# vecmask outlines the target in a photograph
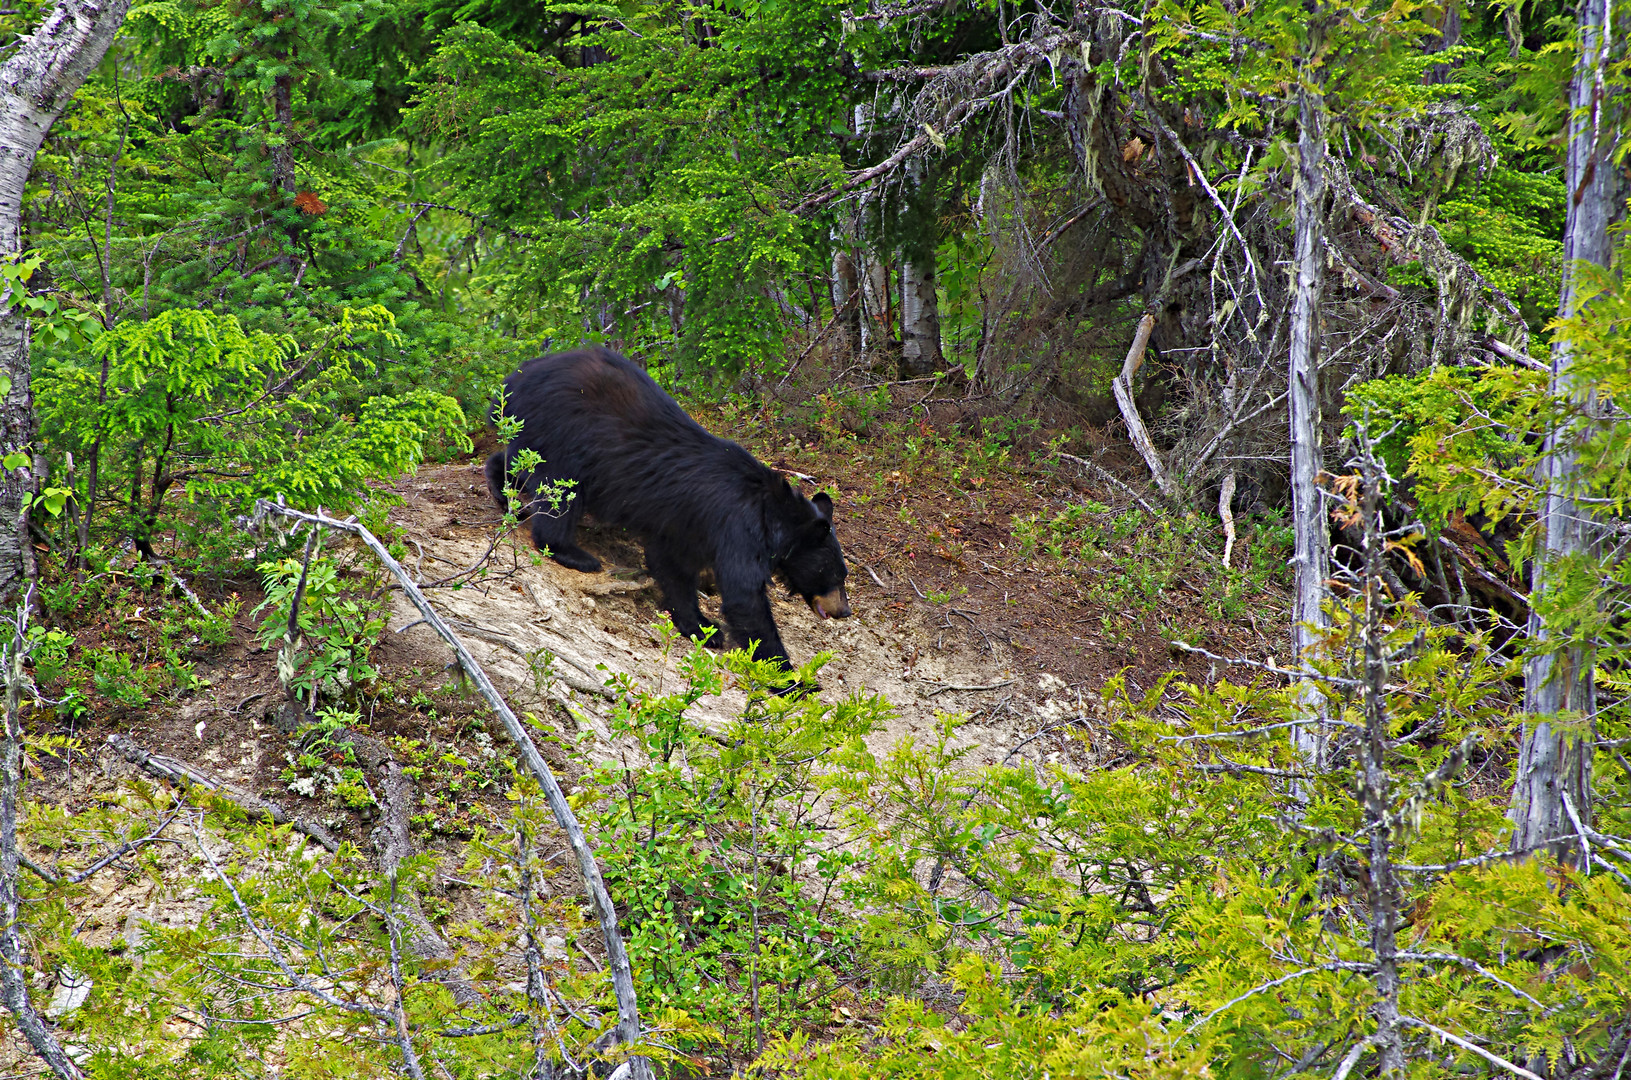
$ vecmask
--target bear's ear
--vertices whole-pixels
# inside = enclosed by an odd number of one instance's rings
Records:
[[[832,523],[834,512],[834,505],[830,496],[824,492],[817,492],[810,500],[822,518],[828,522]]]

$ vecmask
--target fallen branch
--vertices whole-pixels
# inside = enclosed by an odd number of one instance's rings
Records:
[[[241,808],[252,816],[265,818],[278,825],[289,825],[315,840],[330,853],[338,852],[339,842],[322,826],[307,822],[291,814],[275,803],[233,788],[180,761],[150,752],[122,735],[110,734],[106,744],[127,761],[156,777],[172,783],[185,790],[199,788]]]
[[[1104,468],[1091,461],[1063,452],[1058,452],[1057,457],[1077,464],[1085,470],[1090,470],[1107,482],[1118,488],[1135,501],[1139,506],[1152,515],[1157,515],[1157,510],[1128,486]]]
[[[1146,313],[1141,320],[1121,371],[1112,382],[1112,390],[1131,441],[1145,462],[1156,484],[1163,494],[1170,498],[1175,496],[1176,490],[1167,475],[1159,454],[1138,412],[1132,393],[1132,382],[1142,362],[1156,321],[1153,313]]]
[[[528,770],[537,779],[558,824],[567,835],[604,938],[618,1010],[617,1034],[620,1041],[632,1049],[637,1046],[641,1033],[636,996],[628,955],[618,928],[617,916],[592,848],[559,784],[522,723],[495,688],[487,675],[389,551],[370,531],[354,520],[340,521],[321,512],[308,514],[268,500],[257,500],[257,518],[273,515],[313,525],[340,530],[357,536],[399,582],[404,593],[434,630],[451,646],[459,663],[497,715]],[[651,1080],[650,1063],[638,1055],[627,1062],[635,1080]]]

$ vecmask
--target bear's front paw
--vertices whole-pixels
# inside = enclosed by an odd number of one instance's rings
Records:
[[[821,684],[813,680],[803,682],[795,680],[786,685],[775,689],[771,692],[776,696],[783,697],[799,697],[818,694],[821,689]]]
[[[603,566],[600,560],[578,547],[551,548],[550,555],[559,564],[573,570],[588,573],[599,572]]]

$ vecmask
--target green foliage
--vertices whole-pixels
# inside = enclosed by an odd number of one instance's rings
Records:
[[[426,439],[441,434],[463,439],[464,414],[446,395],[415,389],[395,397],[373,397],[350,407],[367,351],[399,341],[389,312],[377,307],[343,312],[321,347],[303,356],[293,338],[244,329],[235,316],[183,309],[165,312],[146,322],[126,322],[96,338],[87,361],[52,363],[36,382],[42,426],[54,447],[103,464],[99,486],[108,502],[122,497],[122,528],[145,552],[166,530],[185,530],[193,540],[249,509],[255,498],[282,495],[293,505],[344,510],[369,497],[368,481],[397,477],[418,465]],[[188,496],[185,514],[173,509],[168,497],[178,487]],[[88,513],[94,494],[83,489],[77,497]]]
[[[1299,5],[1282,3],[1241,7],[1200,1],[1162,0],[1151,9],[1154,46],[1178,67],[1178,79],[1164,94],[1173,101],[1210,97],[1218,106],[1214,122],[1218,127],[1260,131],[1278,121],[1277,110],[1296,107],[1288,89],[1302,83],[1329,100],[1333,139],[1341,139],[1344,128],[1361,141],[1377,132],[1386,138],[1399,120],[1421,112],[1431,101],[1460,89],[1454,84],[1435,85],[1421,77],[1430,66],[1448,57],[1418,49],[1419,42],[1435,33],[1418,4],[1375,3],[1355,8],[1323,8],[1312,14]],[[1294,152],[1294,142],[1272,145],[1262,160],[1263,167],[1279,168]],[[1252,44],[1244,49],[1232,43],[1243,40]]]
[[[866,955],[904,986],[917,985],[923,971],[945,972],[963,997],[956,1031],[918,1003],[893,1003],[875,1040],[818,1043],[795,1033],[774,1044],[763,1064],[811,1076],[1194,1075],[1203,1064],[1222,1075],[1255,1076],[1283,1055],[1329,1065],[1372,1027],[1371,941],[1364,879],[1367,855],[1348,735],[1359,717],[1360,626],[1340,615],[1319,662],[1332,711],[1332,769],[1313,773],[1287,734],[1303,713],[1298,689],[1265,684],[1159,685],[1141,700],[1112,699],[1118,734],[1135,763],[1108,770],[1050,764],[969,770],[953,723],[929,746],[904,745],[850,784],[881,802],[850,897],[864,910]],[[1505,744],[1514,727],[1496,692],[1515,670],[1474,642],[1405,622],[1386,635],[1397,656],[1386,690],[1395,862],[1405,867],[1401,1006],[1407,1015],[1477,1041],[1511,1061],[1578,1037],[1575,1054],[1600,1054],[1631,1001],[1618,973],[1631,951],[1624,883],[1614,875],[1564,876],[1545,864],[1491,862],[1448,875],[1434,869],[1506,844],[1504,804],[1464,779],[1440,789],[1417,786],[1456,752]],[[1453,1047],[1423,1043],[1411,1055],[1421,1076],[1469,1060]],[[993,961],[1014,976],[993,980]]]
[[[1536,508],[1549,491],[1542,475],[1555,461],[1574,462],[1560,474],[1564,492],[1606,520],[1622,518],[1631,504],[1631,426],[1613,405],[1631,392],[1631,341],[1625,329],[1631,302],[1617,281],[1586,265],[1579,270],[1588,283],[1580,310],[1552,325],[1553,334],[1571,350],[1570,379],[1559,397],[1548,391],[1546,373],[1520,368],[1432,370],[1412,380],[1384,380],[1358,389],[1348,415],[1371,409],[1371,426],[1393,425],[1396,430],[1386,443],[1391,468],[1412,479],[1415,494],[1430,521],[1442,521],[1454,513],[1479,514],[1493,527],[1506,525],[1516,534],[1506,553],[1514,564],[1535,556],[1538,540],[1532,527]],[[1549,587],[1534,603],[1551,630],[1551,645],[1592,642],[1600,651],[1600,662],[1618,668],[1630,645],[1621,597],[1631,569],[1614,545],[1554,558],[1548,567]]]
[[[739,1052],[752,1044],[756,1024],[768,1035],[787,1032],[826,1013],[822,1003],[848,966],[853,942],[833,893],[854,862],[830,828],[842,816],[841,777],[871,760],[863,740],[889,713],[882,699],[853,697],[829,706],[812,695],[778,695],[765,690],[785,680],[771,663],[755,663],[738,651],[719,659],[695,644],[679,659],[683,682],[669,693],[651,694],[619,684],[612,732],[634,737],[648,755],[643,765],[609,761],[596,768],[582,798],[585,826],[598,840],[609,890],[628,917],[629,949],[642,1002],[681,1008]],[[703,725],[701,708],[723,691],[728,670],[750,690],[747,709],[716,734]],[[826,661],[820,656],[799,671],[807,679]],[[743,1002],[756,997],[758,1017],[744,1015]],[[671,648],[679,644],[670,625],[663,627]]]
[[[253,611],[267,611],[258,631],[263,649],[278,644],[278,676],[283,685],[304,697],[312,708],[320,697],[352,698],[359,684],[373,680],[379,673],[368,661],[371,647],[385,627],[385,614],[376,600],[361,598],[346,588],[337,563],[315,552],[308,565],[302,558],[289,557],[260,564],[266,598]],[[291,636],[291,611],[298,600],[299,609]]]
[[[1371,430],[1387,432],[1377,443],[1377,452],[1393,477],[1413,476],[1425,481],[1413,487],[1423,511],[1430,522],[1441,523],[1458,510],[1478,510],[1498,523],[1517,507],[1506,497],[1479,498],[1468,463],[1477,462],[1476,468],[1493,467],[1504,474],[1520,475],[1533,468],[1537,449],[1531,440],[1510,437],[1513,431],[1535,430],[1546,418],[1535,409],[1544,408],[1546,374],[1525,368],[1433,368],[1415,376],[1395,376],[1367,382],[1352,389],[1342,411],[1351,419],[1366,422]]]
[[[643,5],[591,26],[580,39],[582,47],[604,49],[608,62],[578,67],[472,24],[453,28],[421,76],[421,99],[407,115],[414,131],[448,147],[430,174],[455,184],[472,215],[504,222],[512,239],[487,281],[512,308],[530,313],[523,327],[530,336],[570,341],[584,334],[657,345],[686,370],[767,365],[780,350],[783,316],[776,295],[790,274],[817,266],[825,251],[822,231],[782,210],[790,196],[831,177],[837,162],[827,135],[846,109],[831,61],[835,21],[828,4],[705,11],[678,3]],[[706,19],[709,30],[699,36],[696,19]],[[796,86],[798,98],[777,96]]]
[[[800,1032],[776,1041],[758,1062],[765,1070],[787,1069],[811,1080],[864,1080],[871,1077],[907,1077],[924,1080],[982,1080],[989,1077],[1023,1078],[1120,1076],[1145,1080],[1165,1080],[1208,1075],[1212,1054],[1208,1043],[1181,1047],[1150,1006],[1093,988],[1050,1008],[1011,988],[993,965],[971,956],[959,962],[951,972],[954,987],[963,995],[956,1026],[918,1002],[897,999],[890,1004],[875,1047],[863,1047],[856,1039],[821,1045]]]
[[[1445,241],[1496,287],[1518,304],[1532,330],[1540,330],[1557,314],[1560,297],[1563,247],[1561,238],[1566,196],[1561,179],[1553,173],[1520,171],[1498,166],[1489,177],[1467,190],[1463,187],[1441,201],[1436,212]]]

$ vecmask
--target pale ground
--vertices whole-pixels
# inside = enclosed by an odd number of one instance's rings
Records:
[[[509,577],[459,589],[435,588],[427,593],[439,613],[454,618],[468,648],[517,707],[538,705],[542,696],[529,659],[546,650],[554,654],[561,681],[549,690],[569,703],[604,740],[608,702],[592,692],[614,674],[626,674],[652,689],[675,686],[680,675],[655,634],[657,591],[639,571],[639,548],[632,540],[586,529],[582,540],[606,565],[602,573],[586,574],[534,559],[522,528],[513,556],[503,541],[493,562],[512,571]],[[960,739],[975,746],[969,764],[997,763],[1019,742],[1056,717],[1097,711],[1050,673],[1016,672],[1003,642],[971,644],[966,633],[947,633],[889,616],[874,603],[881,597],[864,572],[853,567],[848,583],[854,616],[846,620],[818,620],[803,602],[772,588],[773,613],[789,653],[797,663],[824,649],[834,656],[820,676],[822,699],[832,701],[853,693],[881,694],[895,706],[894,717],[869,739],[873,752],[884,752],[905,736],[930,737],[939,711],[971,713]],[[421,578],[433,580],[474,563],[488,548],[493,529],[465,523],[496,519],[478,466],[450,466],[426,471],[400,489],[406,501],[393,517],[424,550]],[[721,698],[700,701],[693,716],[709,726],[723,725],[746,700],[740,691],[729,688]],[[448,655],[431,629],[422,623],[406,631],[407,640],[427,657]],[[420,616],[401,593],[394,593],[393,632],[416,621]],[[704,613],[720,622],[717,598],[703,596]]]

